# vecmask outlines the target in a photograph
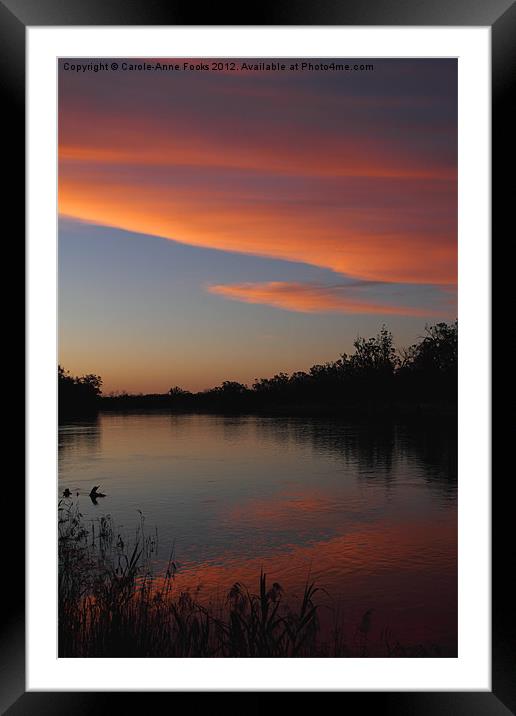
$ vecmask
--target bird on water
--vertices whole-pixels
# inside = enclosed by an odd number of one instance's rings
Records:
[[[89,496],[93,498],[103,497],[107,496],[104,493],[98,492],[100,485],[93,487],[89,495]]]

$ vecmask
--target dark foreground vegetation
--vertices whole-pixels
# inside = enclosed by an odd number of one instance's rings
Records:
[[[456,321],[450,324],[440,323],[427,327],[425,335],[418,342],[406,349],[399,351],[394,347],[392,334],[384,326],[377,336],[367,339],[359,337],[354,343],[354,351],[351,355],[343,354],[335,361],[313,366],[306,372],[280,373],[270,378],[258,378],[251,387],[234,381],[224,381],[221,385],[201,392],[193,393],[176,386],[166,394],[138,395],[121,394],[108,396],[101,396],[102,379],[93,375],[73,378],[59,368],[59,406],[61,415],[79,414],[97,409],[114,410],[151,409],[164,409],[178,411],[219,412],[323,413],[344,414],[351,411],[355,414],[364,413],[436,411],[454,412],[457,401],[457,349],[458,327]]]
[[[302,596],[290,603],[279,583],[268,584],[264,572],[258,577],[256,594],[237,582],[230,589],[225,600],[218,604],[201,605],[187,592],[179,592],[175,582],[176,565],[172,555],[164,575],[153,576],[150,565],[156,548],[157,534],[145,534],[143,519],[133,544],[127,546],[120,534],[116,535],[109,516],[102,517],[90,529],[86,528],[77,503],[63,498],[58,507],[59,525],[59,657],[334,657],[369,656],[370,610],[366,611],[349,641],[335,619],[331,634],[322,639],[319,618],[324,605],[317,599],[325,592],[312,583],[307,582]],[[403,647],[384,631],[382,653],[374,656],[411,657],[447,656],[434,646]]]

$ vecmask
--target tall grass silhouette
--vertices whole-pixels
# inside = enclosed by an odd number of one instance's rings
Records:
[[[224,602],[211,610],[200,604],[187,592],[179,592],[175,586],[176,563],[172,552],[164,575],[152,575],[150,563],[156,544],[155,535],[145,535],[143,517],[136,533],[134,546],[128,547],[121,536],[115,534],[110,516],[101,517],[96,528],[86,529],[78,503],[62,499],[58,507],[59,541],[59,656],[96,657],[131,656],[178,657],[288,657],[315,655],[317,648],[317,606],[313,601],[318,589],[313,583],[307,583],[300,603],[296,609],[286,603],[281,585],[275,582],[269,589],[266,574],[262,571],[259,577],[257,594],[238,581],[231,587]]]
[[[163,574],[153,575],[152,561],[157,549],[157,532],[146,532],[143,514],[131,545],[115,529],[110,515],[103,516],[87,528],[78,502],[62,498],[58,505],[59,608],[58,631],[60,657],[237,657],[241,658],[314,657],[367,657],[372,608],[365,611],[352,639],[348,642],[337,613],[333,615],[334,623],[330,638],[322,641],[319,614],[329,605],[319,602],[316,596],[327,592],[308,579],[301,598],[289,599],[278,581],[269,585],[265,571],[258,576],[256,593],[240,582],[234,583],[223,600],[207,608],[188,592],[177,589],[175,577],[177,568],[173,549]],[[441,655],[437,646],[403,647],[388,630],[384,630],[384,656],[404,657]]]

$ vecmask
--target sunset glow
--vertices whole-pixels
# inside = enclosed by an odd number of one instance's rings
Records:
[[[165,362],[157,346],[140,362],[136,335],[111,333],[93,367],[84,358],[77,364],[78,330],[61,338],[62,359],[71,369],[102,372],[110,389],[164,390],[173,375],[195,387],[234,371],[230,357],[240,337],[253,330],[249,304],[263,307],[264,322],[271,311],[290,312],[332,316],[345,349],[357,329],[342,322],[343,316],[376,316],[375,327],[390,316],[402,342],[413,340],[429,318],[448,320],[456,316],[457,249],[456,60],[376,60],[374,72],[334,74],[311,72],[164,72],[72,73],[59,66],[59,212],[65,227],[79,227],[83,237],[104,230],[106,237],[122,229],[148,248],[149,266],[139,265],[147,296],[156,280],[152,265],[156,237],[195,250],[202,270],[191,273],[192,314],[188,332],[177,333],[176,318],[167,319],[183,354],[206,320],[196,323],[195,313],[212,305],[223,324],[231,302],[241,302],[241,312],[230,315],[238,328],[219,371],[205,375],[200,358],[187,357],[188,371],[170,352]],[[229,277],[214,269],[205,271],[212,253],[245,257]],[[115,274],[105,291],[104,312],[128,302]],[[279,342],[272,361],[280,369],[306,368],[291,362],[296,350]],[[244,380],[270,365],[246,356],[236,376]],[[62,230],[60,244],[70,271],[73,250],[78,273],[81,260]],[[132,346],[132,365],[119,365],[117,377],[109,354],[127,354],[126,346]],[[147,309],[146,332],[154,325],[159,344],[166,333],[156,314]],[[79,302],[97,302],[98,276]],[[80,311],[78,295],[65,295],[66,311]],[[314,361],[326,357],[321,355],[302,357]],[[100,338],[90,335],[90,341],[100,346]],[[168,306],[171,317],[178,303]],[[277,269],[283,262],[285,275]]]

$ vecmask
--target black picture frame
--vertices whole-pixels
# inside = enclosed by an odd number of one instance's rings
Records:
[[[508,218],[514,202],[510,170],[512,137],[516,123],[510,100],[510,77],[515,75],[516,23],[516,4],[510,0],[371,0],[320,0],[316,3],[275,0],[252,4],[253,15],[245,15],[246,4],[234,10],[230,5],[214,4],[204,9],[195,2],[189,6],[168,0],[0,0],[0,82],[3,134],[16,153],[8,169],[9,180],[5,204],[11,214],[21,217],[25,212],[25,30],[27,26],[106,25],[327,25],[490,26],[492,34],[492,234],[500,244],[509,237],[503,235],[504,229],[514,225]],[[513,591],[509,588],[510,564],[514,564],[512,520],[512,501],[507,499],[503,472],[492,484],[492,692],[339,692],[343,708],[353,710],[368,708],[380,713],[411,714],[491,714],[495,716],[516,713],[516,683]],[[88,692],[25,692],[25,566],[13,557],[4,580],[0,651],[0,711],[11,716],[22,714],[83,714],[121,711],[128,695],[133,708],[139,708],[139,700],[153,698],[159,694]],[[15,476],[17,509],[12,511],[20,535],[22,511],[22,476]],[[504,442],[503,427],[493,444],[493,456]],[[175,694],[165,693],[160,696],[171,700]],[[24,245],[21,236],[15,239],[19,247]],[[22,232],[20,219],[17,232]],[[17,556],[23,548],[18,545]]]

